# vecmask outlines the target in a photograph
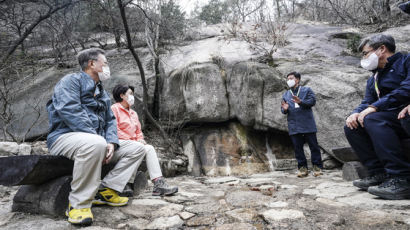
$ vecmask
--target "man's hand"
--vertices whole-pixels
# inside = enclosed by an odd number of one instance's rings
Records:
[[[103,164],[108,164],[112,158],[114,154],[114,144],[110,143],[108,143],[107,146],[105,160],[104,158]]]
[[[302,103],[301,102],[300,98],[297,96],[292,96],[293,100],[293,102],[297,103],[298,104]]]
[[[287,111],[289,107],[289,104],[283,100],[282,99],[281,106],[284,111]]]
[[[355,113],[351,114],[346,120],[346,124],[348,128],[349,127],[351,129],[356,129],[358,127],[358,123],[357,120],[359,116],[359,113]]]
[[[402,110],[401,111],[398,115],[398,119],[403,119],[406,115],[406,114],[410,115],[410,105],[407,106]]]
[[[145,140],[144,139],[141,139],[137,141],[145,145],[147,144]]]
[[[359,122],[362,127],[364,127],[364,119],[367,115],[371,113],[376,112],[376,109],[371,107],[368,107],[368,108],[364,110],[361,112],[360,113],[358,119]]]

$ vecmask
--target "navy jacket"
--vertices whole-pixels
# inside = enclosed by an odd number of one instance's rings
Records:
[[[313,114],[311,107],[315,105],[316,101],[314,92],[308,87],[298,86],[299,87],[294,90],[292,94],[296,95],[300,87],[299,98],[301,99],[301,103],[299,104],[300,108],[295,108],[295,104],[292,100],[292,95],[289,90],[285,92],[283,96],[283,100],[289,104],[289,107],[287,111],[285,111],[281,108],[282,113],[287,115],[289,135],[299,134],[300,133],[310,133],[317,132],[317,130]]]
[[[117,149],[119,145],[117,130],[116,120],[111,110],[111,103],[109,95],[103,88],[101,83],[95,84],[94,80],[89,75],[83,72],[66,75],[55,86],[52,98],[47,104],[49,124],[49,133],[47,137],[47,144],[50,149],[52,145],[62,134],[73,132],[82,132],[100,135],[106,139],[107,143],[114,143]]]
[[[376,107],[378,111],[387,111],[399,109],[410,103],[410,55],[404,55],[400,53],[397,53],[387,59],[388,61],[383,69],[377,69],[369,79],[368,78],[366,89],[365,96],[361,103],[352,113],[359,113],[371,105]],[[379,100],[376,92],[374,75],[377,71],[378,74],[377,79],[377,83],[380,93],[380,98]]]

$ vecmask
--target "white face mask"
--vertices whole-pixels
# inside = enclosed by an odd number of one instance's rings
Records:
[[[128,100],[126,100],[130,107],[131,106],[134,104],[135,100],[134,96],[130,95],[129,94],[127,99]]]
[[[293,80],[289,80],[288,79],[287,84],[290,88],[294,87],[296,83],[295,80],[291,79]]]
[[[368,58],[364,59],[361,60],[361,66],[365,69],[370,71],[374,70],[378,67],[379,57],[373,52]]]
[[[105,81],[109,79],[110,77],[110,70],[108,66],[103,66],[102,69],[103,71],[102,72],[98,72],[98,74],[100,81]]]

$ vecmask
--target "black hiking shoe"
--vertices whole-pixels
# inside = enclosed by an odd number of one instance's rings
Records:
[[[380,184],[384,181],[386,180],[387,176],[385,173],[380,173],[382,174],[374,174],[376,175],[366,177],[362,179],[355,180],[353,181],[353,185],[361,189],[366,190],[371,186],[375,186]]]
[[[120,196],[127,197],[133,197],[134,192],[133,188],[133,184],[131,183],[127,183],[122,193],[120,193]]]
[[[384,181],[383,183],[377,186],[372,186],[368,188],[368,192],[373,195],[377,196],[384,199],[391,200],[395,200],[410,199],[410,183],[409,179],[403,178],[394,177]]]
[[[168,196],[178,192],[178,187],[174,186],[169,186],[165,181],[163,178],[160,178],[154,182],[154,186],[152,195],[155,196]]]

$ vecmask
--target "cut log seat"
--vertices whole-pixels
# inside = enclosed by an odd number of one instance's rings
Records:
[[[64,176],[72,174],[73,165],[73,161],[61,156],[45,155],[30,155],[26,156],[22,156],[0,157],[0,185],[10,186],[21,185],[38,184],[42,184],[48,182],[53,179]]]

